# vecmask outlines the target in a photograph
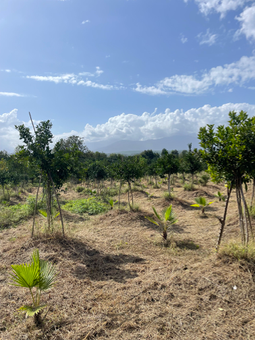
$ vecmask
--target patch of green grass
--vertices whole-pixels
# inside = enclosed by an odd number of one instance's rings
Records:
[[[244,245],[241,243],[234,242],[230,242],[230,243],[223,245],[219,252],[219,257],[225,256],[237,259],[238,260],[244,260],[252,262],[255,262],[255,244],[253,243],[247,244],[249,245]]]
[[[33,210],[31,208],[28,204],[16,204],[18,205],[9,206],[5,206],[0,208],[0,229],[6,228],[12,225],[14,225],[23,219],[27,218],[33,214]]]
[[[110,207],[106,204],[102,202],[98,199],[94,197],[90,197],[92,198],[74,200],[70,201],[63,206],[62,207],[63,209],[74,213],[81,214],[86,213],[90,215],[96,215],[107,211]]]

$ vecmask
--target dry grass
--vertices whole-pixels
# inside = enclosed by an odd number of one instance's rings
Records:
[[[215,202],[206,212],[208,218],[200,218],[200,212],[190,206],[198,196],[212,197],[217,190],[213,185],[187,193],[176,181],[172,200],[173,210],[178,218],[178,223],[173,226],[170,239],[171,243],[170,247],[164,247],[157,227],[143,217],[152,213],[152,204],[159,212],[170,204],[162,196],[162,192],[166,191],[166,185],[162,185],[161,189],[147,188],[154,195],[150,200],[141,192],[134,192],[134,203],[139,205],[140,211],[111,210],[105,214],[88,218],[65,212],[65,219],[68,226],[68,236],[64,239],[58,235],[41,235],[35,239],[30,238],[31,222],[19,225],[16,229],[3,230],[0,235],[0,340],[38,339],[71,340],[113,339],[111,340],[161,339],[200,340],[255,339],[255,305],[254,268],[253,262],[240,261],[225,255],[217,256],[214,249],[219,227],[218,217],[223,216],[224,202]],[[42,299],[50,307],[42,328],[35,328],[32,318],[25,319],[23,313],[17,312],[18,307],[29,302],[29,292],[9,285],[10,264],[27,262],[34,248],[38,248],[42,258],[50,260],[57,265],[59,272],[57,284],[49,293],[43,295]],[[229,238],[238,240],[237,212],[233,194],[230,204],[230,212],[223,241],[225,244]],[[71,190],[61,198],[68,199],[81,198],[81,194]],[[123,194],[121,200],[127,203],[127,194]]]

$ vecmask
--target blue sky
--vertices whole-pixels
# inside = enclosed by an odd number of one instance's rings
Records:
[[[53,123],[53,131],[57,138],[76,133],[82,136],[88,144],[92,142],[110,143],[120,139],[137,140],[155,139],[181,133],[196,133],[199,126],[208,123],[226,123],[229,110],[246,109],[250,115],[255,115],[255,1],[242,0],[67,0],[0,0],[0,149],[12,151],[19,141],[13,124],[28,123],[28,110],[32,113],[33,118],[37,121],[50,119]]]

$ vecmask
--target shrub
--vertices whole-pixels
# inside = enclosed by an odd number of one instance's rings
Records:
[[[76,188],[76,192],[79,193],[83,192],[84,191],[84,187],[79,186],[77,187]]]
[[[203,174],[199,180],[199,182],[202,186],[206,186],[207,184],[210,180],[210,176],[207,174]]]
[[[183,187],[184,189],[184,191],[191,191],[195,190],[195,188],[193,184],[191,183],[185,183]]]

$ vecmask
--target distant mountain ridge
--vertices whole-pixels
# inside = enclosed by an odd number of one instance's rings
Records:
[[[188,150],[188,144],[191,143],[193,148],[199,148],[199,141],[195,134],[188,134],[186,135],[176,135],[159,139],[153,140],[154,139],[143,141],[119,140],[109,145],[105,145],[106,143],[99,142],[95,143],[87,143],[88,148],[92,151],[97,151],[107,153],[111,153],[134,152],[141,152],[145,150],[151,150],[156,151],[161,150],[164,148],[168,150]]]

